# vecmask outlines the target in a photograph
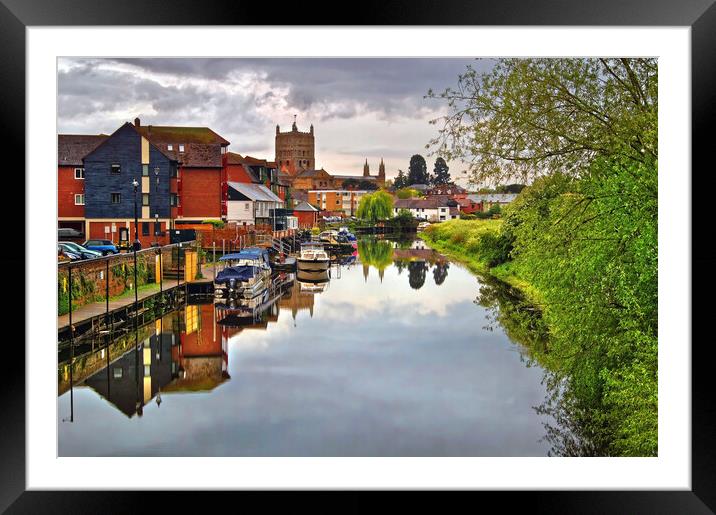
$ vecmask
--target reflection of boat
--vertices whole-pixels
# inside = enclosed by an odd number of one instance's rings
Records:
[[[239,252],[226,255],[219,259],[228,265],[218,273],[214,281],[217,293],[230,295],[239,294],[250,299],[262,292],[267,286],[267,280],[271,274],[268,252],[264,249],[253,247],[244,249]]]
[[[323,283],[328,282],[330,278],[328,270],[298,270],[296,277],[299,282],[306,283]]]
[[[329,256],[321,244],[306,244],[302,245],[300,254],[297,260],[297,265],[298,271],[312,270],[314,271],[327,270],[330,264],[330,258]]]
[[[233,327],[251,325],[261,318],[264,313],[272,309],[278,300],[292,285],[294,281],[292,274],[279,273],[268,279],[268,286],[257,295],[251,298],[245,297],[230,297],[215,302],[218,316],[217,324]]]

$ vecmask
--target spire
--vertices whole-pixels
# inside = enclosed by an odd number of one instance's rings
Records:
[[[294,119],[292,127],[293,132],[298,130],[297,128],[296,119],[297,115],[295,113],[294,115]]]
[[[276,134],[278,135],[280,132],[280,128],[278,124],[276,126]]]
[[[314,132],[314,128],[312,123],[310,126],[310,134],[313,134]]]
[[[381,160],[379,167],[379,177],[385,177],[385,167],[384,162],[382,157]]]
[[[368,177],[370,174],[368,162],[366,157],[366,159],[363,170],[363,175],[364,177]]]

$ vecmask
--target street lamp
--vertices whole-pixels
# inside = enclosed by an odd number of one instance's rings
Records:
[[[134,217],[135,221],[134,230],[134,237],[135,235],[134,242],[133,246],[134,248],[135,254],[141,244],[140,243],[138,237],[138,219],[137,202],[137,198],[138,182],[134,178],[132,182],[134,194]]]

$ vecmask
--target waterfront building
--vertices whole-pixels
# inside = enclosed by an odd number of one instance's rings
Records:
[[[285,212],[283,200],[263,184],[228,182],[227,221],[245,225],[269,225],[278,230],[286,229],[287,222],[286,218],[290,213]]]
[[[305,201],[302,201],[293,208],[293,212],[297,219],[299,228],[312,228],[318,224],[318,219],[319,211],[317,208]]]
[[[153,242],[168,243],[167,232],[173,212],[171,184],[176,184],[178,161],[164,150],[150,142],[133,124],[125,123],[83,158],[84,176],[84,196],[85,233],[87,238],[111,240],[116,243],[120,241],[134,241],[135,197],[133,181],[138,183],[136,196],[138,227],[138,236],[144,248]]]
[[[227,182],[251,183],[256,184],[263,184],[272,191],[285,202],[290,199],[289,185],[278,169],[276,163],[246,155],[242,157],[239,153],[228,152],[225,165]]]
[[[363,196],[371,192],[366,190],[352,190],[340,189],[338,190],[312,190],[308,191],[308,202],[322,211],[339,211],[348,216],[355,216],[359,203]]]
[[[70,228],[76,230],[83,238],[85,234],[85,174],[83,158],[109,136],[103,135],[58,135],[58,176],[57,180],[58,186],[58,228]]]
[[[140,119],[136,117],[134,124],[136,130],[164,153],[178,163],[178,173],[172,180],[172,191],[177,194],[172,196],[172,207],[177,215],[171,217],[178,223],[194,223],[209,219],[220,220],[226,215],[226,200],[224,195],[226,179],[224,165],[229,142],[211,129],[206,127],[168,126],[142,125]]]
[[[517,193],[492,193],[488,194],[468,194],[467,199],[481,206],[480,211],[488,211],[492,206],[497,205],[504,207],[511,203],[517,197]]]
[[[393,208],[394,216],[399,214],[400,210],[408,210],[415,218],[434,222],[460,218],[457,202],[448,198],[441,196],[433,196],[423,199],[395,199]]]

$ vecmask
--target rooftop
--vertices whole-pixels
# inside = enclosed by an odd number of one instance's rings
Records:
[[[83,166],[83,158],[105,140],[109,137],[103,134],[99,135],[66,135],[60,134],[58,137],[58,165],[63,166]]]

